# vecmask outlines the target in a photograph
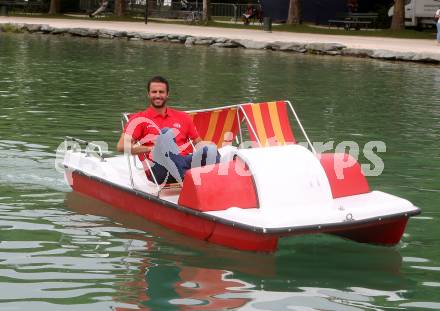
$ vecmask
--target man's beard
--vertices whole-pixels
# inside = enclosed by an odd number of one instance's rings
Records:
[[[162,103],[158,104],[156,104],[154,100],[151,100],[151,105],[155,108],[163,108],[166,104],[166,100],[163,100]]]

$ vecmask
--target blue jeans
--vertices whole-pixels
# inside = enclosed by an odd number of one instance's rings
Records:
[[[206,145],[192,154],[184,156],[180,155],[175,139],[173,131],[165,127],[157,138],[153,151],[153,164],[151,170],[159,184],[177,182],[182,182],[186,172],[188,169],[218,163],[220,162],[220,156],[215,145]]]
[[[440,23],[438,23],[436,24],[437,28],[437,41],[440,42]]]

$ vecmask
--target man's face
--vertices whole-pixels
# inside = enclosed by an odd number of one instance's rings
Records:
[[[150,88],[148,94],[151,106],[155,108],[160,108],[165,107],[168,96],[167,87],[165,83],[157,82],[153,82],[150,84]]]

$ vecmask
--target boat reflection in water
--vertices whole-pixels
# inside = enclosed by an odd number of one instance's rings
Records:
[[[114,284],[116,292],[113,296],[114,302],[132,305],[134,309],[152,310],[172,307],[187,310],[220,310],[238,308],[245,306],[251,310],[281,309],[296,306],[333,310],[337,310],[348,304],[352,307],[373,307],[375,296],[393,301],[398,300],[399,294],[407,287],[400,273],[402,258],[396,249],[354,243],[326,235],[311,235],[284,240],[276,254],[256,253],[233,250],[202,241],[189,238],[149,222],[142,218],[80,194],[72,192],[66,195],[65,203],[68,208],[77,213],[104,216],[108,218],[102,220],[102,227],[114,226],[135,229],[130,233],[122,233],[116,237],[126,242],[125,251],[121,256],[126,256],[127,274],[131,274],[128,282],[126,275]],[[381,280],[386,277],[388,282],[384,284]],[[118,310],[130,310],[130,308],[118,308]]]

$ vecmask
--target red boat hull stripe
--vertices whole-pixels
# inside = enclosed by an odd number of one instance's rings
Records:
[[[73,171],[73,181],[72,188],[76,191],[95,198],[121,209],[138,214],[146,219],[164,226],[178,232],[192,237],[232,248],[249,251],[253,251],[272,252],[276,250],[277,246],[278,237],[274,235],[267,235],[259,233],[246,231],[242,229],[229,226],[204,218],[189,214],[183,211],[171,208],[159,203],[151,200],[147,200],[137,195],[98,181]]]

